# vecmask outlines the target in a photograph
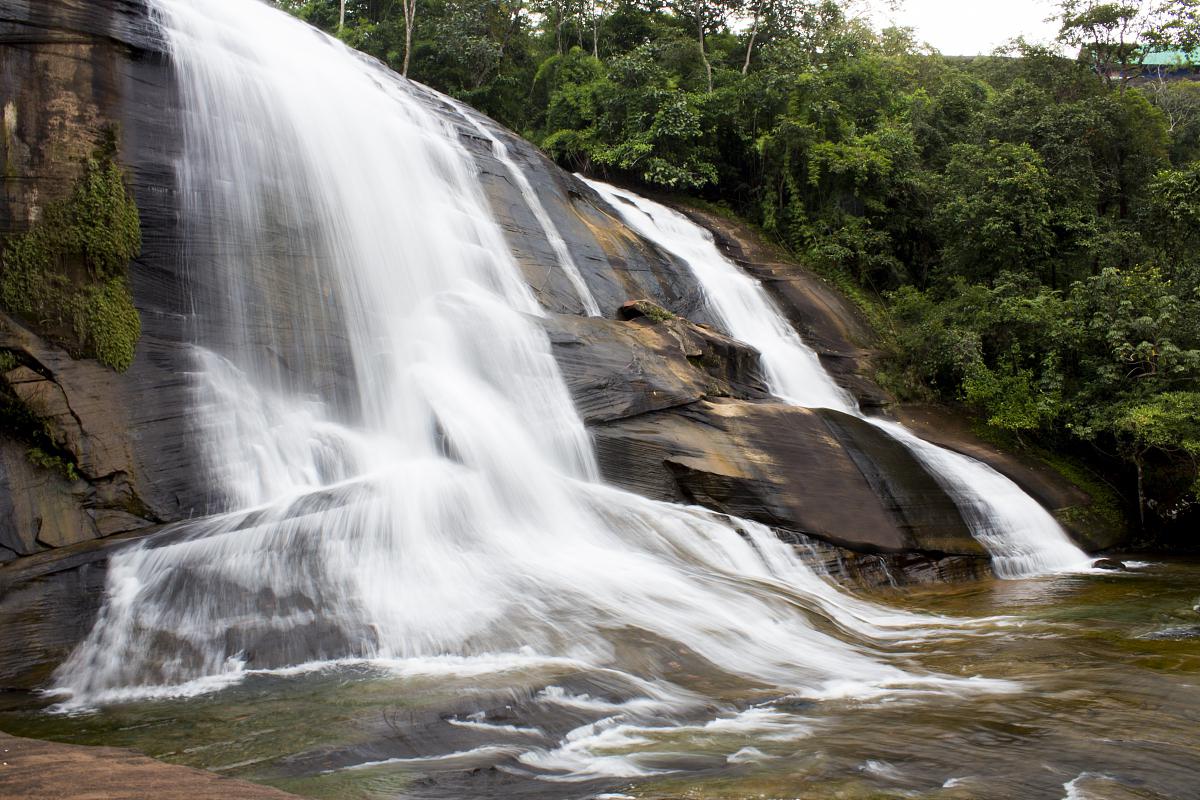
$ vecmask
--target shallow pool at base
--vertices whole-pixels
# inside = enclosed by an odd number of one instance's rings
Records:
[[[529,659],[485,665],[464,660],[412,664],[357,662],[317,669],[245,674],[235,686],[188,698],[134,702],[84,714],[51,714],[28,705],[0,713],[0,727],[7,732],[68,742],[130,746],[165,760],[271,784],[303,795],[333,798],[581,798],[608,795],[646,798],[1190,798],[1200,783],[1200,563],[1150,563],[1134,571],[927,588],[872,597],[895,608],[990,621],[896,644],[889,656],[946,676],[1015,681],[1017,692],[901,687],[865,698],[823,699],[784,698],[713,672],[706,700],[681,716],[677,697],[657,711],[654,699],[624,676],[558,659]],[[688,674],[687,686],[705,685],[707,664],[632,631],[624,641],[669,683],[675,671]]]

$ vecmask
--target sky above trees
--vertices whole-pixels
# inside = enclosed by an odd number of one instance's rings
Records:
[[[875,21],[880,25],[896,24],[916,29],[918,41],[928,42],[945,55],[973,55],[991,52],[996,47],[1018,36],[1024,36],[1028,41],[1044,44],[1051,43],[1058,31],[1058,23],[1045,21],[1057,11],[1057,4],[1041,0],[905,0],[897,5],[884,0],[871,0]]]

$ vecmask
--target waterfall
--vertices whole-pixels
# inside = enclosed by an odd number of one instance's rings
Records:
[[[864,416],[851,396],[837,385],[773,303],[760,283],[726,259],[716,246],[711,233],[678,212],[625,190],[589,180],[589,184],[615,209],[627,225],[688,264],[703,289],[708,304],[731,336],[759,349],[771,390],[782,399],[801,406],[829,408],[863,418],[906,446],[952,496],[977,540],[990,552],[997,575],[1012,578],[1087,568],[1091,559],[1071,541],[1051,514],[1009,479],[983,463],[962,454],[925,442],[897,423]]]
[[[310,664],[366,663],[382,669],[527,672],[536,666],[591,677],[592,724],[668,724],[728,706],[713,691],[839,696],[910,687],[1005,689],[1004,683],[941,678],[900,662],[904,640],[967,624],[885,609],[843,593],[818,576],[766,527],[693,508],[654,502],[599,484],[590,445],[537,319],[542,313],[522,279],[453,122],[432,112],[412,85],[298,21],[254,0],[154,0],[179,80],[185,137],[178,169],[185,219],[203,220],[192,241],[209,249],[182,254],[200,292],[196,298],[195,428],[218,491],[213,513],[112,555],[103,607],[90,634],[56,673],[57,688],[77,706],[211,689],[251,674]],[[586,733],[575,731],[557,748],[524,754],[539,770],[585,775]],[[548,684],[531,701],[548,705],[568,702],[561,687]],[[606,774],[643,774],[637,765],[605,765]],[[684,659],[704,666],[702,679],[678,666]]]

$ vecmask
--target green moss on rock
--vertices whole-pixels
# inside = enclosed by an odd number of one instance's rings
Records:
[[[141,333],[140,317],[133,303],[126,279],[122,277],[113,277],[99,285],[89,286],[74,294],[73,322],[75,333],[99,361],[119,371],[125,371],[132,363],[136,345]]]
[[[112,368],[123,372],[131,363],[142,328],[128,285],[127,264],[142,248],[138,210],[125,185],[123,174],[115,159],[115,140],[112,136],[84,163],[83,172],[67,197],[46,206],[41,217],[28,232],[9,238],[0,261],[0,304],[78,355],[95,358]]]
[[[677,318],[675,314],[648,300],[641,299],[628,301],[618,309],[618,318],[625,320],[630,320],[642,317],[647,318],[656,323],[666,322]]]
[[[58,473],[69,482],[75,482],[81,477],[74,463],[68,458],[56,453],[44,451],[41,447],[35,446],[26,450],[26,456],[30,463],[38,467]]]

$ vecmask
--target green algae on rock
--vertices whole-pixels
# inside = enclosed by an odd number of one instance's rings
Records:
[[[130,366],[142,329],[128,284],[127,265],[142,248],[138,208],[127,190],[121,169],[116,160],[116,136],[110,130],[97,150],[84,163],[82,173],[67,197],[47,204],[30,230],[9,238],[0,261],[0,305],[17,314],[79,356],[90,357],[122,373]]]

